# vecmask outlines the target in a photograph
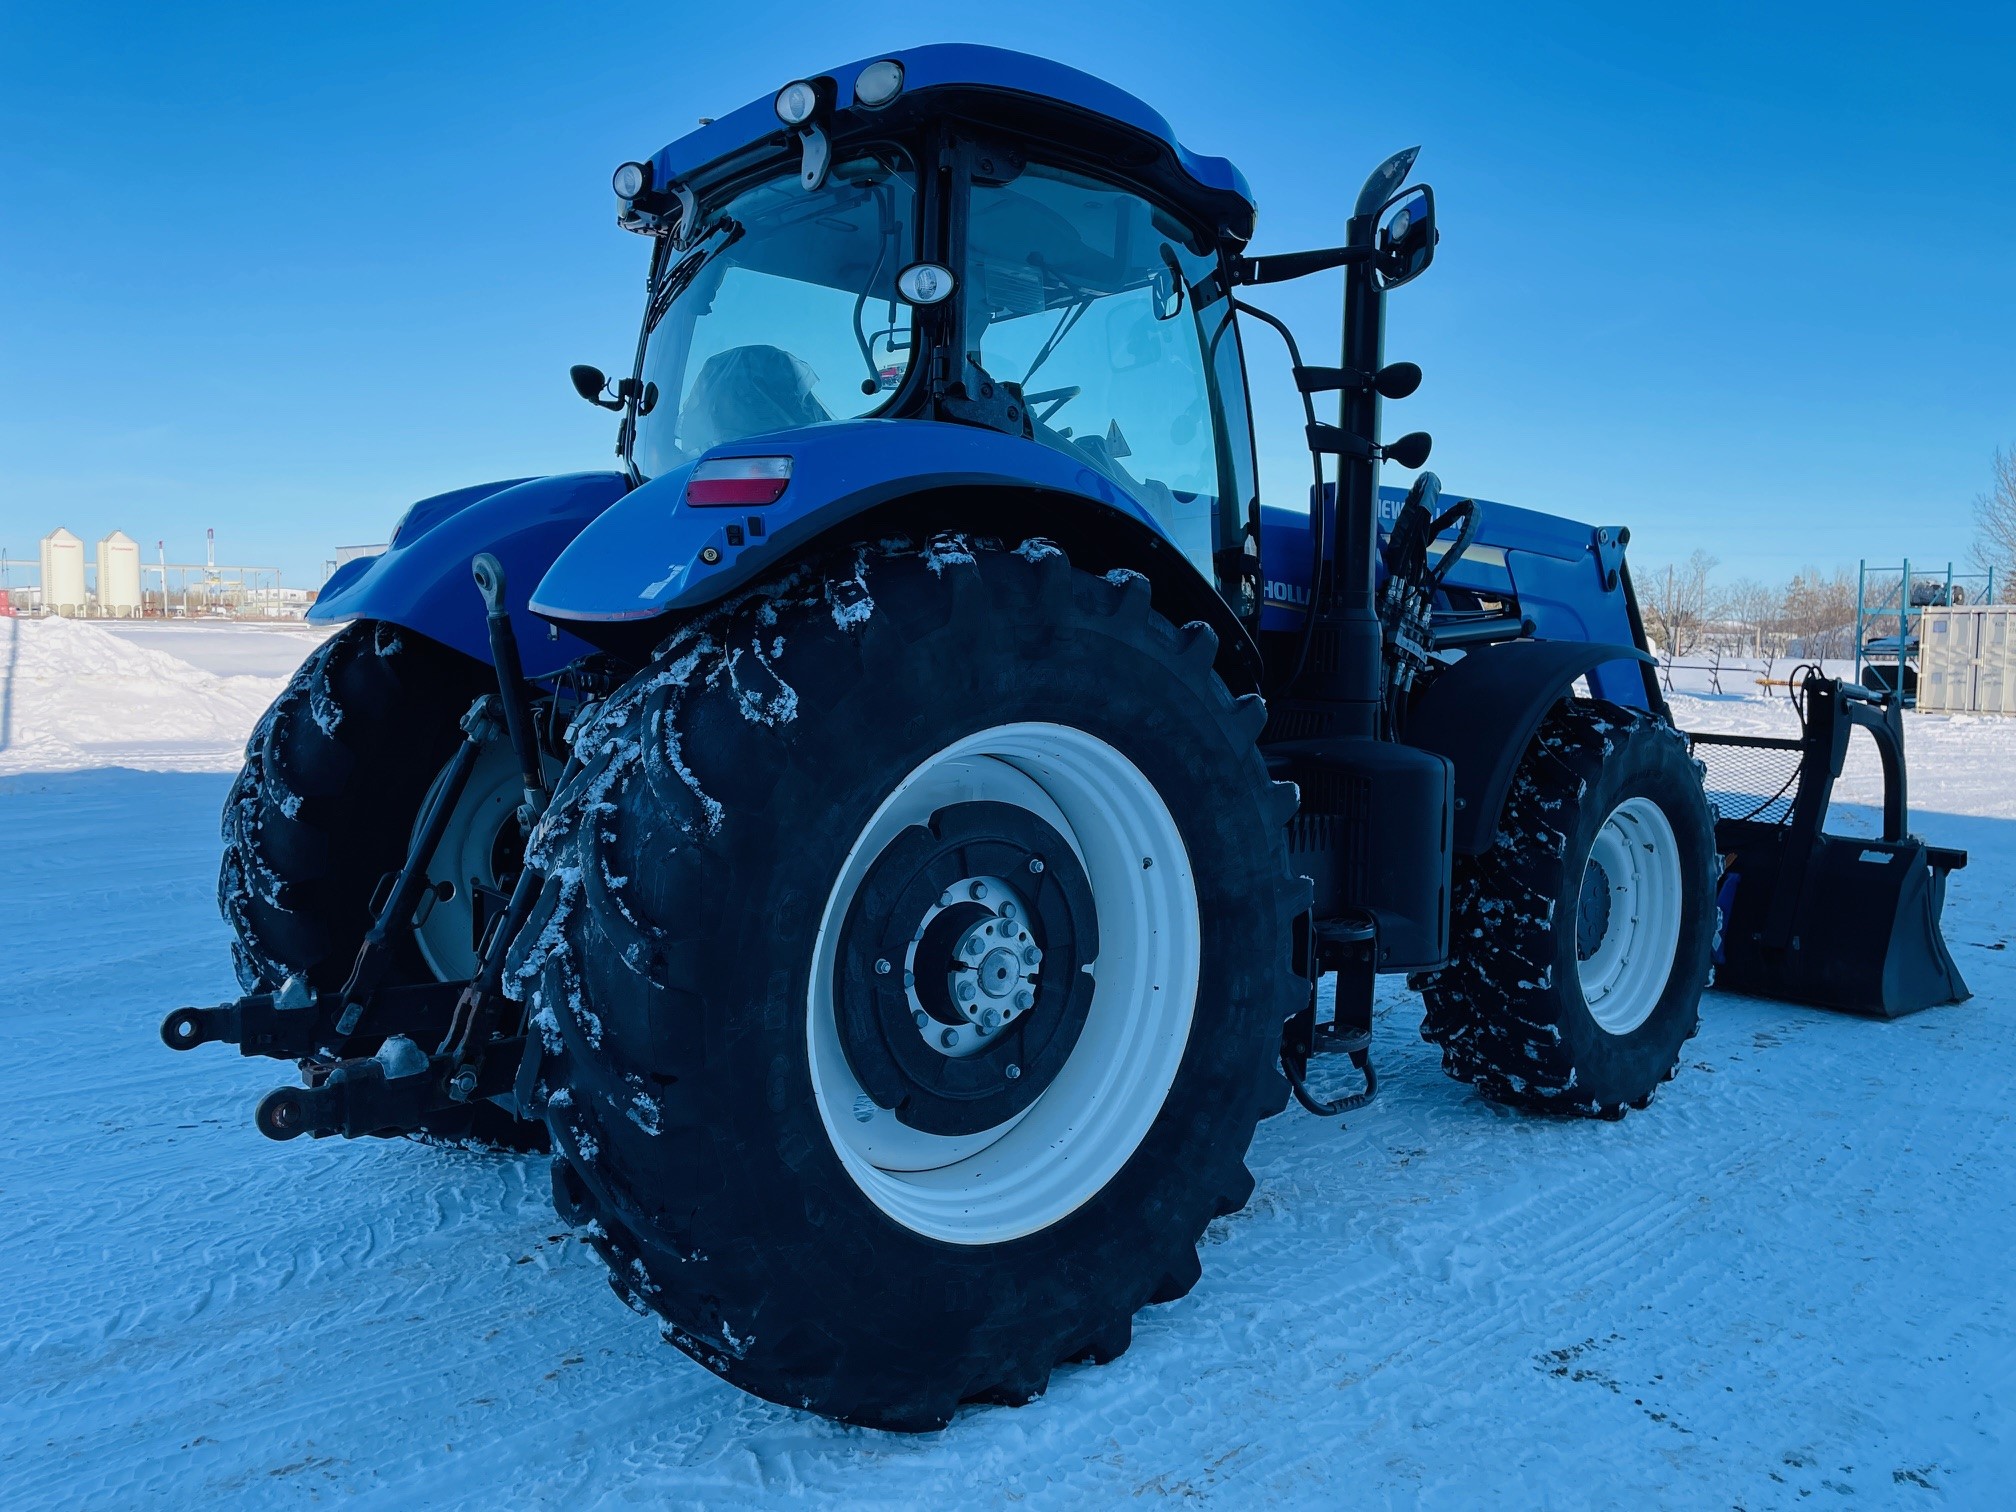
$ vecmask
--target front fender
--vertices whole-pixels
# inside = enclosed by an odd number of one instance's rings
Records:
[[[1116,511],[1167,540],[1168,533],[1144,505],[1085,463],[1042,443],[960,424],[912,419],[832,422],[718,447],[710,456],[789,456],[794,464],[790,483],[776,503],[761,508],[688,505],[684,496],[692,464],[650,480],[594,521],[562,552],[532,595],[532,612],[563,623],[638,621],[712,602],[780,563],[832,528],[898,497],[960,489],[1015,488],[1083,499],[1088,507]]]
[[[1493,845],[1503,805],[1515,773],[1546,714],[1577,679],[1611,663],[1649,663],[1650,655],[1631,646],[1572,641],[1521,640],[1477,646],[1435,678],[1409,708],[1403,738],[1406,745],[1447,757],[1454,763],[1456,804],[1453,844],[1458,853],[1477,854]]]
[[[623,497],[627,484],[621,473],[570,474],[466,489],[420,502],[407,514],[394,543],[382,554],[345,565],[327,584],[307,617],[314,622],[334,622],[362,618],[384,620],[414,630],[488,663],[490,656],[484,607],[470,574],[477,553],[489,551],[502,562],[525,674],[534,678],[548,675],[593,650],[589,645],[530,615],[527,599],[550,565],[590,522]]]

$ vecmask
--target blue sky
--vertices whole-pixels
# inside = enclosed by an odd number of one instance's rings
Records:
[[[1394,298],[1388,355],[1420,361],[1428,380],[1388,426],[1431,429],[1448,487],[1633,528],[1633,558],[1649,566],[1705,546],[1735,574],[1780,578],[1803,565],[1965,556],[1992,451],[2016,432],[2016,7],[1340,5],[1136,3],[971,8],[737,5],[94,5],[29,1],[0,8],[0,545],[18,557],[59,522],[91,541],[115,527],[187,561],[214,525],[221,559],[281,566],[289,583],[313,584],[334,545],[379,539],[411,499],[488,478],[606,466],[613,426],[570,393],[570,362],[625,363],[640,307],[644,243],[612,225],[610,168],[803,73],[894,45],[969,39],[1038,50],[1111,78],[1160,107],[1192,147],[1239,161],[1263,205],[1256,251],[1333,242],[1356,183],[1385,151],[1420,142],[1445,233],[1435,269]],[[1248,336],[1263,429],[1263,487],[1292,498],[1305,486],[1283,356],[1262,330]],[[1323,277],[1269,296],[1314,352],[1335,346],[1337,287]]]

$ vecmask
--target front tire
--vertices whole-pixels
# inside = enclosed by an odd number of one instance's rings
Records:
[[[1647,1103],[1658,1085],[1673,1076],[1681,1048],[1697,1029],[1699,998],[1707,982],[1715,923],[1713,818],[1683,737],[1657,716],[1597,701],[1563,701],[1545,720],[1514,779],[1492,847],[1478,856],[1457,858],[1449,966],[1420,980],[1426,1007],[1422,1036],[1442,1049],[1445,1071],[1498,1102],[1537,1111],[1615,1117]]]
[[[1012,553],[944,537],[924,552],[878,548],[799,570],[679,633],[577,736],[578,769],[536,839],[549,881],[515,964],[541,1033],[562,1216],[587,1221],[621,1294],[664,1317],[667,1338],[709,1369],[758,1396],[856,1423],[913,1431],[943,1425],[963,1400],[1028,1401],[1060,1361],[1117,1356],[1140,1306],[1181,1296],[1196,1281],[1201,1230],[1251,1192],[1243,1157],[1256,1121],[1285,1098],[1275,1061],[1282,1019],[1307,989],[1289,974],[1290,922],[1303,888],[1288,877],[1282,828],[1294,803],[1257,756],[1260,701],[1233,698],[1211,670],[1214,636],[1161,619],[1138,575],[1089,576],[1041,541]]]

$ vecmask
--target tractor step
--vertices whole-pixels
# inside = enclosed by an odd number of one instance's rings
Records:
[[[1297,924],[1295,946],[1302,974],[1310,984],[1306,1005],[1284,1023],[1280,1060],[1294,1098],[1305,1110],[1319,1117],[1337,1116],[1369,1105],[1378,1092],[1377,1076],[1370,1060],[1373,1000],[1378,964],[1378,928],[1369,916],[1315,919],[1305,915]],[[1346,1053],[1363,1078],[1363,1091],[1335,1099],[1318,1098],[1308,1087],[1308,1071],[1314,1056],[1326,1053]],[[1333,1016],[1329,1022],[1319,1023],[1316,1016],[1317,989],[1324,974],[1336,972]]]

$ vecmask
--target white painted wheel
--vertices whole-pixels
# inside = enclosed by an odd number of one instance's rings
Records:
[[[500,736],[484,746],[439,844],[428,860],[427,876],[438,887],[450,890],[427,905],[414,934],[417,947],[438,981],[462,981],[474,976],[478,962],[474,924],[476,887],[500,890],[499,862],[507,876],[516,871],[523,850],[515,813],[524,800],[522,780],[511,744]],[[559,765],[548,759],[546,774],[550,782],[558,776]],[[432,796],[432,788],[415,821],[416,830]]]
[[[1611,1035],[1627,1035],[1647,1022],[1668,986],[1678,948],[1684,904],[1681,856],[1674,829],[1659,805],[1647,797],[1630,797],[1619,803],[1605,819],[1591,847],[1583,875],[1576,916],[1579,979],[1585,1003],[1598,1026]]]
[[[1200,971],[1197,888],[1176,822],[1156,788],[1124,754],[1102,740],[1070,726],[1029,722],[985,729],[947,746],[901,779],[852,846],[825,904],[815,945],[807,1018],[812,1083],[820,1117],[847,1174],[886,1215],[917,1233],[956,1244],[993,1244],[1048,1228],[1097,1195],[1138,1149],[1164,1105],[1189,1039]],[[867,1096],[848,1064],[837,1018],[833,983],[842,923],[870,867],[898,834],[951,804],[991,801],[1018,806],[1052,826],[1069,843],[1089,882],[1101,940],[1097,960],[1087,966],[1096,983],[1082,1031],[1056,1078],[1029,1107],[996,1127],[962,1135],[936,1135],[906,1126]]]

